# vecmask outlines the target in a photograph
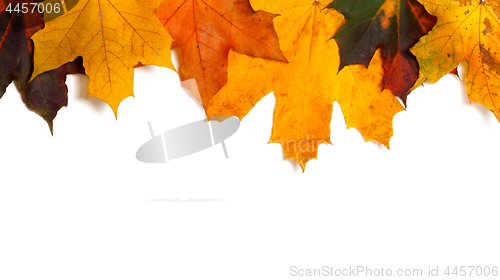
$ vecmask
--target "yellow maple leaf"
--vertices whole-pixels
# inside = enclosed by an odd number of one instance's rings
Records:
[[[469,101],[480,103],[493,112],[500,121],[500,66],[500,59],[497,53],[500,49],[500,1],[496,0],[419,0],[430,14],[437,16],[438,22],[432,31],[421,39],[411,50],[419,60],[420,72],[418,81],[414,88],[419,86],[424,82],[434,83],[458,66],[460,62],[466,62],[466,75],[464,80],[466,84]]]
[[[392,117],[403,108],[395,96],[388,90],[383,90],[383,63],[380,50],[374,55],[369,68],[359,65],[345,67],[338,75],[337,70],[340,63],[338,44],[330,39],[344,22],[343,16],[334,10],[325,8],[331,1],[300,0],[290,1],[284,0],[274,1],[256,0],[250,2],[255,10],[262,10],[282,15],[274,19],[281,47],[290,63],[246,56],[231,51],[229,56],[228,73],[228,82],[210,102],[207,114],[211,116],[232,115],[242,119],[259,100],[274,89],[277,100],[270,143],[281,143],[286,158],[290,158],[297,162],[303,170],[310,159],[316,158],[319,144],[330,143],[330,124],[334,101],[338,101],[345,116],[348,127],[356,127],[367,140],[376,140],[387,146],[392,135]]]
[[[71,11],[47,23],[44,28],[32,37],[35,45],[34,68],[32,79],[41,73],[57,68],[67,62],[72,60],[82,55],[86,74],[90,77],[88,88],[88,97],[93,96],[100,98],[110,105],[116,116],[120,102],[128,96],[133,96],[133,86],[134,66],[140,63],[167,67],[174,69],[170,57],[170,51],[172,39],[157,18],[155,11],[162,0],[81,0]]]
[[[40,10],[40,5],[43,12],[44,10],[43,16],[44,14],[44,22],[46,23],[59,17],[70,11],[78,4],[79,0],[44,0],[41,5],[39,4],[38,10]]]

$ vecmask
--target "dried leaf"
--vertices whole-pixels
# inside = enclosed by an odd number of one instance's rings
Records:
[[[32,13],[7,12],[2,4],[0,16],[0,32],[2,39],[0,42],[0,98],[5,92],[7,87],[12,81],[16,81],[18,88],[22,94],[22,98],[28,108],[43,117],[47,122],[51,131],[53,126],[52,122],[60,108],[67,105],[67,88],[65,84],[66,74],[84,73],[84,71],[81,60],[69,63],[49,72],[39,75],[35,80],[28,82],[31,76],[33,69],[33,45],[29,37],[35,32],[43,27],[42,15],[36,11]],[[19,3],[37,3],[28,1],[12,1],[7,4],[15,5]]]
[[[155,11],[161,1],[157,0],[81,0],[71,11],[47,23],[44,29],[36,33],[32,38],[35,44],[35,68],[32,78],[46,71],[56,68],[69,61],[73,60],[79,56],[83,56],[83,62],[86,72],[89,77],[88,96],[94,96],[100,98],[110,105],[116,116],[120,102],[128,96],[133,96],[133,85],[134,67],[140,63],[167,67],[174,69],[170,59],[170,48],[172,40],[158,20]]]
[[[436,22],[436,18],[428,14],[420,3],[415,0],[334,0],[328,7],[333,8],[344,14],[347,20],[334,37],[339,43],[341,60],[340,69],[348,65],[361,64],[368,65],[373,55],[378,48],[383,47],[383,55],[385,59],[384,67],[385,71],[384,78],[384,88],[389,89],[405,103],[408,93],[418,78],[418,63],[409,50],[421,37],[429,32]]]
[[[438,21],[435,27],[428,35],[423,37],[412,49],[419,62],[421,69],[418,83],[414,86],[419,86],[424,82],[434,83],[458,66],[459,62],[466,62],[466,73],[464,81],[467,86],[467,92],[470,102],[476,102],[483,105],[494,113],[500,121],[500,67],[500,58],[498,54],[500,50],[500,2],[496,0],[486,0],[482,1],[476,0],[419,0],[431,14],[437,16]]]
[[[261,11],[254,11],[247,0],[166,0],[158,9],[157,13],[161,21],[175,40],[174,47],[182,48],[184,64],[180,69],[180,75],[182,82],[195,77],[202,102],[205,107],[209,104],[210,99],[227,83],[227,76],[228,55],[230,48],[241,54],[287,61],[280,49],[272,21],[276,15]]]
[[[318,146],[322,143],[330,143],[330,124],[334,101],[339,101],[349,127],[353,126],[360,130],[366,140],[376,140],[387,146],[392,135],[392,117],[398,112],[403,109],[396,97],[387,90],[383,90],[383,70],[381,53],[377,52],[369,68],[359,65],[345,67],[338,75],[337,72],[340,62],[337,43],[330,39],[344,22],[343,16],[332,9],[325,9],[330,2],[309,0],[291,1],[282,0],[278,1],[255,0],[251,2],[253,7],[282,15],[274,20],[281,46],[290,63],[250,57],[233,52],[229,54],[228,84],[211,100],[208,115],[232,115],[242,119],[262,97],[274,90],[277,99],[272,134],[270,142],[281,144],[286,157],[295,160],[304,171],[307,162],[317,156]]]

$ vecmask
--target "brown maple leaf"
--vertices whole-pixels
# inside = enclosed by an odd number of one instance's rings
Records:
[[[22,95],[22,99],[28,108],[44,118],[47,122],[51,131],[53,128],[53,120],[61,107],[66,106],[68,101],[67,92],[65,81],[67,74],[84,73],[81,59],[65,64],[58,68],[48,72],[38,75],[34,80],[29,81],[33,71],[33,45],[30,39],[31,35],[42,28],[44,24],[42,15],[35,8],[32,14],[31,9],[28,13],[16,12],[16,5],[23,4],[34,4],[38,2],[34,1],[6,1],[9,3],[4,3],[0,8],[0,35],[2,38],[0,42],[0,97],[4,94],[8,85],[14,80],[18,88]]]
[[[457,67],[460,62],[466,62],[464,66],[465,74],[461,79],[465,82],[469,101],[481,104],[487,108],[500,120],[500,37],[500,1],[496,0],[419,0],[431,14],[437,16],[438,21],[434,29],[427,35],[421,38],[411,50],[418,59],[420,66],[420,75],[415,87],[427,82],[433,83]]]

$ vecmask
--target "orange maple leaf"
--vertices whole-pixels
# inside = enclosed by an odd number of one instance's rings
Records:
[[[233,49],[237,52],[248,55],[286,61],[285,57],[280,49],[278,39],[273,24],[273,19],[276,15],[261,11],[254,11],[247,0],[167,0],[161,4],[157,11],[158,17],[175,41],[173,47],[178,47],[182,49],[183,63],[180,68],[180,76],[182,81],[195,78],[199,93],[195,89],[190,89],[193,94],[200,99],[205,109],[211,98],[227,83],[228,50]]]

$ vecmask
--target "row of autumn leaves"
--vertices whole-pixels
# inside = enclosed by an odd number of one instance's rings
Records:
[[[182,48],[183,61],[178,73],[182,81],[197,81],[186,84],[202,103],[208,116],[236,116],[242,119],[262,97],[273,91],[277,98],[271,142],[280,143],[287,158],[293,158],[304,170],[306,162],[316,157],[318,144],[330,142],[330,122],[334,100],[340,104],[348,126],[357,128],[367,140],[375,140],[388,147],[392,132],[392,119],[395,114],[404,109],[397,97],[405,103],[407,94],[425,81],[434,82],[457,66],[459,62],[472,59],[467,47],[456,47],[455,34],[468,35],[460,26],[467,28],[486,26],[484,32],[480,32],[477,50],[482,56],[475,74],[482,69],[486,81],[486,70],[493,74],[483,58],[488,54],[489,63],[495,60],[495,44],[481,40],[481,35],[493,37],[498,25],[498,19],[486,22],[480,16],[481,11],[495,11],[492,4],[498,1],[418,0],[272,0],[119,0],[44,1],[61,3],[64,11],[56,17],[48,14],[42,15],[36,10],[26,13],[8,10],[9,5],[31,1],[0,2],[0,29],[3,36],[0,46],[1,95],[14,79],[28,108],[42,116],[50,126],[59,109],[67,104],[67,89],[64,81],[67,74],[84,73],[89,76],[88,95],[102,99],[117,113],[120,102],[133,94],[134,67],[141,65],[156,65],[174,69],[170,57],[170,48]],[[471,101],[475,101],[471,93],[479,86],[475,78],[466,80]],[[479,21],[466,26],[465,21],[479,13]],[[491,104],[484,104],[498,116],[493,97]],[[496,91],[489,88],[486,95],[496,97]],[[410,52],[411,46],[419,61]],[[477,96],[485,91],[482,85]],[[437,22],[436,28],[425,37]],[[438,39],[428,38],[435,33]],[[463,20],[457,14],[466,16]]]

